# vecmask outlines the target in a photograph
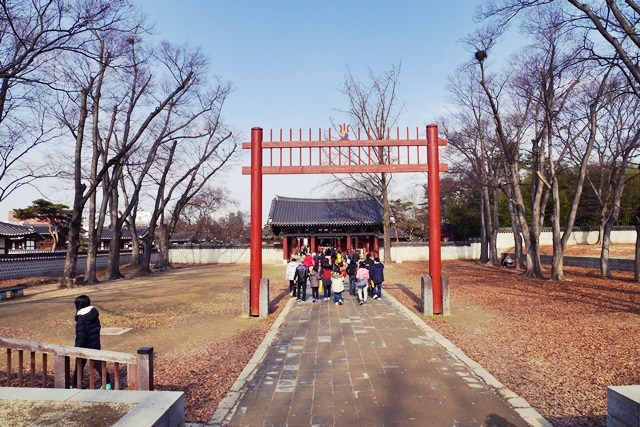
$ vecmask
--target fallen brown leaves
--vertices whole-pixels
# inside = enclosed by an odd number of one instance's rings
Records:
[[[276,297],[273,305],[273,311],[267,319],[247,320],[256,323],[247,330],[235,333],[231,337],[208,342],[199,347],[189,348],[157,358],[154,370],[156,390],[176,390],[185,392],[185,417],[187,422],[198,423],[206,423],[210,421],[219,403],[226,395],[250,359],[284,306],[286,300],[282,298],[287,292],[285,288],[275,290]],[[237,301],[233,308],[237,310]],[[272,284],[272,296],[274,291]]]
[[[429,319],[428,323],[448,338],[500,380],[505,385],[524,398],[556,426],[592,426],[605,424],[607,386],[614,385],[640,384],[640,284],[631,283],[629,274],[618,274],[618,280],[600,279],[596,272],[575,268],[565,268],[569,281],[559,283],[524,277],[514,270],[458,261],[444,263],[444,273],[450,278],[452,317]],[[386,290],[411,309],[418,311],[420,304],[419,298],[420,276],[428,273],[427,263],[406,263],[386,269],[387,282]]]

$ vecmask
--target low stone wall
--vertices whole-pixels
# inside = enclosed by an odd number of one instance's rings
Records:
[[[232,263],[248,264],[250,260],[249,245],[173,245],[169,252],[169,259],[171,263],[186,263],[190,264],[213,263]],[[428,243],[419,242],[417,243],[396,243],[392,245],[392,257],[395,262],[429,260],[429,250]],[[467,259],[479,259],[480,247],[479,243],[447,243],[442,244],[442,260]],[[282,249],[263,245],[262,252],[263,263],[269,263],[280,264],[284,263]],[[384,250],[380,247],[380,255],[384,262]]]
[[[0,256],[0,280],[33,276],[50,276],[54,277],[62,275],[66,253],[64,252],[42,252],[40,253],[34,253],[12,254]],[[96,262],[97,268],[102,268],[106,267],[108,260],[108,252],[102,252],[98,254]],[[77,265],[77,274],[83,274],[86,268],[86,254],[79,254]],[[120,264],[126,264],[131,262],[131,251],[123,251],[120,255]],[[152,258],[153,262],[157,261],[157,253],[153,253]]]
[[[250,263],[250,247],[248,244],[242,245],[203,245],[188,244],[184,245],[172,245],[169,251],[169,262],[174,263],[200,264],[213,263],[236,264],[234,263],[246,264]],[[282,250],[271,246],[262,246],[262,259],[263,263],[283,263]]]
[[[586,257],[563,256],[563,266],[573,266],[598,269],[600,268],[600,258]],[[626,271],[634,271],[635,267],[635,260],[630,259],[609,258],[609,267],[611,270]],[[543,264],[552,264],[552,256],[548,255],[541,255],[540,259]]]
[[[599,234],[599,230],[588,230],[574,229],[569,238],[566,245],[595,244],[598,240]],[[634,244],[636,241],[636,234],[635,227],[627,226],[615,227],[611,232],[610,238],[612,243],[617,244]],[[497,245],[498,253],[505,252],[510,248],[514,248],[514,238],[511,229],[501,229],[498,234],[497,241]],[[553,238],[551,229],[545,226],[540,235],[539,245],[553,245]]]
[[[248,264],[250,260],[249,245],[188,245],[172,245],[169,254],[169,262],[194,264],[207,263],[235,263]],[[392,242],[391,249],[392,260],[398,263],[405,261],[425,261],[429,259],[429,250],[427,242]],[[469,242],[443,242],[441,248],[441,260],[448,260],[467,259],[476,260],[480,258],[480,244],[478,240]],[[598,231],[589,231],[577,230],[572,233],[567,245],[593,244],[597,241]],[[620,227],[613,230],[611,236],[612,243],[635,243],[636,233],[634,227]],[[267,245],[263,245],[262,250],[263,263],[283,263],[282,249]],[[506,252],[514,246],[513,235],[510,230],[502,229],[498,235],[497,244],[498,253]],[[543,229],[540,238],[541,245],[552,245],[551,230]],[[627,260],[612,260],[611,269],[626,270]],[[583,266],[598,268],[600,262],[596,259],[595,264]],[[381,246],[379,252],[381,258],[384,262],[384,250]],[[565,257],[565,265],[573,265],[571,260],[566,261],[569,257]]]

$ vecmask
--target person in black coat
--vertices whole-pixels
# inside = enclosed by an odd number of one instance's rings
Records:
[[[375,290],[373,297],[375,299],[380,299],[382,295],[381,292],[381,288],[384,281],[384,265],[380,261],[380,260],[377,256],[371,265],[369,269],[370,278],[374,285]]]
[[[85,295],[80,295],[74,301],[76,309],[75,319],[76,323],[75,346],[78,347],[99,350],[101,349],[100,337],[101,327],[98,310],[91,305],[90,298]],[[80,373],[76,370],[74,373],[72,387],[78,386],[78,374],[81,379],[86,363],[86,359],[81,359]],[[100,376],[102,375],[102,361],[97,360],[93,360],[93,366]],[[107,389],[111,388],[110,374],[107,371]]]

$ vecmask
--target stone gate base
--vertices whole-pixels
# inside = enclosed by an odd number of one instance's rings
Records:
[[[269,304],[270,300],[269,287],[269,278],[261,278],[260,284],[259,307],[259,317],[267,317],[269,313]],[[245,276],[243,280],[242,306],[241,317],[250,317],[250,276]]]
[[[433,290],[432,281],[430,276],[421,276],[421,297],[423,305],[423,312],[424,316],[434,316],[433,305]],[[451,313],[450,308],[450,297],[448,276],[442,275],[442,289],[443,309],[442,316],[450,316]]]

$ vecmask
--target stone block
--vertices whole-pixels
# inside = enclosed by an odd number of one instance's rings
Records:
[[[434,316],[433,307],[433,288],[431,278],[430,276],[421,276],[421,297],[423,304],[423,312],[424,316]],[[442,287],[443,309],[442,315],[447,316],[451,315],[450,308],[450,296],[448,276],[442,276]]]
[[[270,300],[269,287],[269,279],[262,277],[260,283],[259,317],[268,317],[269,313],[269,304]]]
[[[640,385],[633,385],[629,386],[610,386],[607,390],[607,397],[608,401],[607,406],[607,425],[615,426],[640,427]]]
[[[250,277],[246,275],[243,279],[242,294],[242,298],[241,305],[242,303],[241,313],[241,317],[246,318],[250,318]]]

